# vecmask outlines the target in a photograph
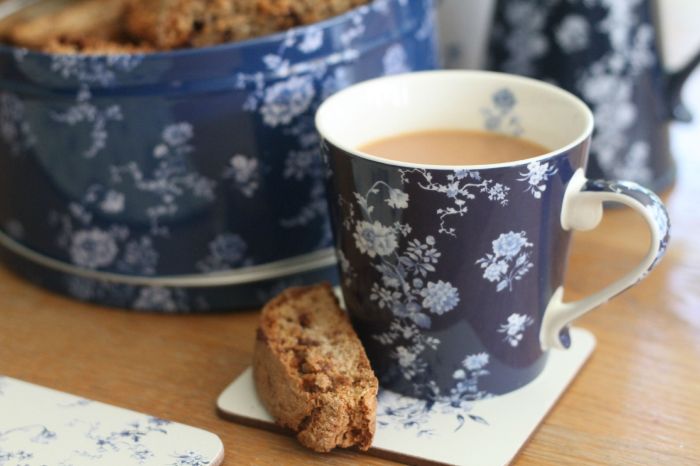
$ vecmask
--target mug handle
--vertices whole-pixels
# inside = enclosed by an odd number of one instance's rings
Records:
[[[660,199],[652,192],[633,182],[619,181],[587,180],[582,169],[578,169],[570,181],[565,194],[561,216],[561,224],[564,230],[574,230],[585,231],[594,229],[602,219],[604,202],[617,202],[628,206],[640,213],[647,223],[651,234],[649,249],[641,263],[623,277],[599,291],[581,300],[563,303],[564,287],[559,287],[553,295],[545,311],[540,332],[540,342],[543,349],[555,348],[564,349],[571,345],[566,328],[572,321],[606,302],[644,278],[658,263],[664,254],[669,240],[670,221],[666,210]]]

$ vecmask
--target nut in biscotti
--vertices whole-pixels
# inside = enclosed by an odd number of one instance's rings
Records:
[[[363,347],[344,312],[339,306],[329,284],[323,284],[310,287],[288,289],[263,308],[256,341],[253,362],[254,377],[258,396],[278,423],[297,432],[297,438],[304,446],[320,452],[327,452],[336,447],[356,447],[364,451],[370,447],[375,430],[378,382],[371,368]]]

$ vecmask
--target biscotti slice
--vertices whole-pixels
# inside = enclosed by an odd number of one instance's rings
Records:
[[[375,430],[378,384],[362,345],[354,331],[347,316],[340,307],[329,283],[315,286],[289,289],[268,303],[262,311],[253,358],[254,377],[258,396],[267,409],[279,424],[295,431],[301,444],[318,452],[327,452],[336,447],[356,447],[364,451],[370,447]]]
[[[160,49],[169,49],[187,47],[200,47],[238,41],[262,36],[330,18],[357,6],[368,3],[369,0],[130,0],[126,16],[126,27],[132,37],[148,41]]]
[[[122,33],[121,21],[125,6],[125,0],[79,0],[53,12],[48,6],[45,12],[39,11],[37,15],[18,22],[5,33],[7,41],[18,46],[42,50],[50,43],[60,37],[62,41],[87,38],[91,40],[112,41],[119,40]]]
[[[237,41],[271,33],[292,27],[296,24],[287,17],[275,17],[262,13],[258,8],[258,0],[130,0],[126,16],[127,31],[134,37],[144,39],[165,50],[186,47],[199,47]]]

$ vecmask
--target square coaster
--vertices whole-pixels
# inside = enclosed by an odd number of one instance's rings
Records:
[[[477,401],[467,408],[456,408],[438,403],[430,405],[423,401],[399,395],[387,390],[380,390],[377,413],[377,429],[370,454],[408,463],[498,466],[510,463],[559,398],[590,356],[596,344],[595,337],[585,329],[571,328],[572,346],[568,350],[551,352],[545,369],[533,382],[509,394]],[[217,403],[222,415],[240,423],[274,431],[281,431],[257,398],[251,368],[249,368],[221,393]]]
[[[218,436],[207,431],[79,397],[7,377],[0,376],[0,466],[102,466],[217,466],[223,461],[223,445]]]

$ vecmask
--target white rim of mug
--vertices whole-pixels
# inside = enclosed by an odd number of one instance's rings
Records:
[[[317,111],[315,117],[315,123],[317,130],[322,137],[338,148],[354,156],[386,165],[404,168],[414,168],[451,171],[460,170],[479,170],[514,167],[558,156],[578,146],[591,136],[594,128],[594,118],[590,109],[583,101],[573,94],[561,88],[549,83],[531,78],[506,73],[475,70],[434,70],[430,71],[412,72],[376,78],[352,85],[332,95],[323,102]],[[366,89],[387,81],[420,80],[428,80],[448,76],[459,76],[472,79],[476,77],[486,78],[490,76],[508,80],[557,94],[570,102],[572,106],[585,115],[586,126],[582,133],[569,144],[552,150],[544,154],[515,161],[485,164],[443,165],[404,162],[372,155],[339,143],[334,138],[329,136],[323,121],[331,117],[324,115],[337,99],[348,93],[360,92]],[[386,137],[401,135],[401,133],[390,133]]]

